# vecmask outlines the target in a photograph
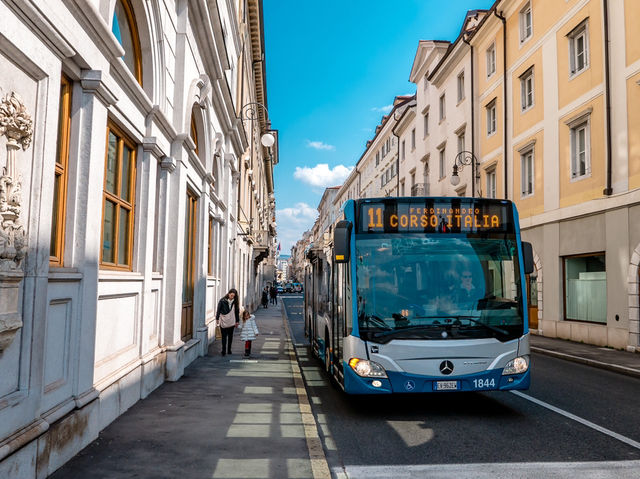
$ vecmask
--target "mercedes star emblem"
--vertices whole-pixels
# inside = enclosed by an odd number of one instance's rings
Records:
[[[445,375],[450,375],[453,371],[454,367],[452,362],[448,360],[444,360],[440,365],[439,368],[441,373]]]

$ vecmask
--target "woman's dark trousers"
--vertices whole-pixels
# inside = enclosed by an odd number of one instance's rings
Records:
[[[226,328],[221,326],[222,340],[222,355],[224,356],[226,353],[231,354],[231,347],[235,326]]]

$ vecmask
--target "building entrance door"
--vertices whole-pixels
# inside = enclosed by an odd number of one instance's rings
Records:
[[[183,278],[182,301],[181,332],[181,340],[186,341],[193,337],[193,312],[196,258],[196,237],[197,199],[191,191],[187,189],[187,195],[185,221],[185,242],[184,257]]]

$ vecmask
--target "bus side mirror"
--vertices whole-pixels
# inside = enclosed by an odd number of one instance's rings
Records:
[[[338,222],[334,229],[333,260],[336,263],[348,263],[350,259],[350,239],[352,227],[352,224],[348,221],[343,220]]]
[[[527,242],[522,242],[523,259],[524,267],[524,273],[528,275],[532,274],[535,270],[534,262],[533,257],[533,251],[531,243]]]

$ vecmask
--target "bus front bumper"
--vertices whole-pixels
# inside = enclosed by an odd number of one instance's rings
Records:
[[[367,378],[358,376],[345,362],[344,367],[344,390],[349,394],[376,394],[409,393],[453,392],[460,391],[486,391],[525,390],[530,388],[530,369],[521,374],[502,376],[502,369],[496,369],[469,375],[448,377],[434,377],[415,375],[401,372],[387,371],[388,378]]]

